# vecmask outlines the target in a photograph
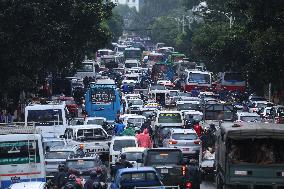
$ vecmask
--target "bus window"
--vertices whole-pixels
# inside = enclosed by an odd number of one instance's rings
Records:
[[[61,109],[48,109],[46,110],[29,110],[28,113],[27,121],[29,122],[44,123],[46,124],[42,125],[42,124],[39,126],[50,126],[56,124],[62,124],[63,120],[62,116],[62,112]]]

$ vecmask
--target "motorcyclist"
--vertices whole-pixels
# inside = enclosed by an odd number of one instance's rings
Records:
[[[122,120],[118,120],[114,127],[114,133],[116,136],[120,136],[123,132],[125,128],[125,126],[122,122]]]
[[[63,188],[64,189],[82,189],[82,185],[78,184],[76,180],[76,176],[74,174],[70,174],[72,175],[69,175],[68,181]]]
[[[90,174],[90,177],[89,177],[84,185],[84,189],[93,189],[93,183],[96,181],[97,175],[96,171],[92,171]]]
[[[127,159],[126,161],[126,156],[125,154],[121,154],[119,161],[118,160],[115,164],[114,170],[114,174],[112,175],[115,175],[117,171],[118,170],[124,168],[132,168],[133,166]]]
[[[150,136],[153,136],[153,130],[151,124],[151,119],[149,118],[147,118],[146,122],[143,123],[140,129],[141,134],[145,129],[147,129]]]
[[[201,135],[202,134],[204,130],[201,125],[197,122],[197,124],[196,122],[193,126],[193,128],[197,134],[200,139]]]
[[[59,164],[58,167],[58,171],[59,172],[55,173],[53,180],[53,183],[56,188],[60,189],[67,183],[68,179],[68,174],[67,172],[64,164]]]
[[[148,131],[147,127],[145,130],[144,128],[144,131],[136,136],[139,147],[150,148],[152,147],[152,143],[151,138],[148,132]]]

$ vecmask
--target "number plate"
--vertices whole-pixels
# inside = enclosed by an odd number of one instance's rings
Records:
[[[166,174],[164,173],[168,173],[168,169],[161,169],[161,173]]]
[[[189,148],[183,148],[183,151],[189,151]]]

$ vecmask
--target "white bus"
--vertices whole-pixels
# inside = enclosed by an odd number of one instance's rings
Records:
[[[9,129],[15,133],[13,134],[4,134],[2,131],[5,126],[1,126],[0,141],[0,189],[8,188],[12,184],[16,182],[27,182],[36,181],[45,182],[46,173],[45,170],[44,155],[42,145],[41,136],[38,134],[20,134],[21,132],[16,134],[15,130],[22,130],[13,128],[11,129],[12,125],[8,125]],[[24,128],[25,126],[21,126]]]
[[[27,125],[28,123],[35,122],[35,125],[38,131],[39,129],[43,137],[59,137],[65,133],[65,130],[68,125],[68,111],[64,102],[61,104],[38,104],[30,105],[25,108],[25,124]]]
[[[96,62],[92,60],[86,60],[81,63],[80,68],[79,68],[74,76],[75,77],[79,79],[84,79],[86,77],[95,77],[96,73],[95,75],[95,66]]]

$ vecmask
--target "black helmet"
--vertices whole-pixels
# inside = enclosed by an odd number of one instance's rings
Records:
[[[58,167],[59,172],[60,171],[64,171],[65,169],[65,165],[63,164],[59,164]]]
[[[125,154],[121,154],[120,158],[122,159],[126,159],[126,155]]]
[[[92,171],[90,174],[91,179],[92,178],[96,178],[97,176],[97,172],[96,171]]]

